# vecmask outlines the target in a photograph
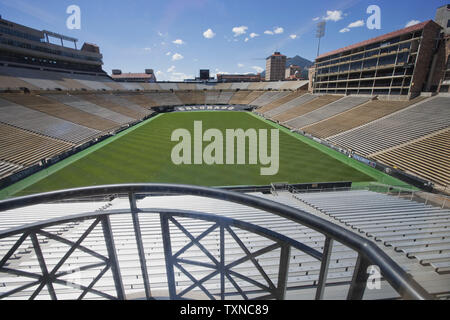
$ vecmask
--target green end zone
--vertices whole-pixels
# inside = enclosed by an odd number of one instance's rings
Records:
[[[64,160],[13,185],[0,191],[0,198],[4,198],[77,187],[123,183],[176,183],[209,186],[234,186],[267,185],[273,182],[308,183],[352,181],[353,185],[360,186],[375,182],[394,186],[411,187],[404,183],[342,154],[251,113],[211,111],[213,112],[182,112],[163,114],[147,120],[102,142]],[[171,156],[172,149],[179,142],[171,142],[172,131],[182,128],[189,130],[193,136],[193,121],[202,121],[204,131],[210,128],[217,128],[225,135],[225,129],[280,129],[280,157],[278,174],[271,176],[262,176],[259,169],[264,165],[176,165],[172,163]]]

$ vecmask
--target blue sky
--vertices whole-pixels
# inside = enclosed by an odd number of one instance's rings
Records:
[[[0,14],[6,19],[39,29],[45,29],[78,38],[82,42],[98,43],[104,56],[104,70],[110,73],[112,69],[121,69],[125,72],[140,72],[149,67],[157,72],[158,80],[179,80],[195,77],[201,68],[211,69],[211,73],[247,73],[260,71],[265,68],[265,58],[276,50],[290,57],[298,55],[314,61],[317,51],[317,40],[315,36],[315,29],[318,19],[327,21],[326,34],[322,41],[321,53],[329,51],[405,27],[408,23],[421,22],[434,18],[437,7],[445,5],[447,1],[429,0],[370,0],[326,0],[322,1],[290,0],[278,1],[270,0],[132,0],[128,1],[118,0],[48,0],[44,1],[18,0],[0,0]],[[66,8],[74,4],[81,8],[81,30],[69,30],[66,26],[67,15]],[[381,10],[381,30],[369,30],[365,24],[370,15],[365,12],[370,5],[378,5]]]

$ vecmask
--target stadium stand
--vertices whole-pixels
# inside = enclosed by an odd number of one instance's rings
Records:
[[[174,93],[168,92],[154,92],[150,93],[145,93],[144,96],[155,102],[158,106],[178,106],[183,105],[183,103]]]
[[[448,127],[450,122],[450,112],[447,111],[450,104],[450,97],[440,97],[438,96],[433,98],[414,104],[417,100],[401,104],[404,109],[396,113],[365,125],[359,128],[329,138],[330,141],[336,144],[353,150],[362,155],[367,155],[413,140],[431,133]],[[413,105],[405,109],[405,105],[409,105]],[[395,102],[391,102],[390,105]]]
[[[332,117],[369,101],[369,97],[357,96],[346,96],[336,101],[326,105],[316,110],[310,112],[300,117],[287,121],[286,124],[287,126],[295,128],[301,128],[321,121]]]
[[[156,83],[140,83],[141,86],[146,90],[162,90],[160,86]]]
[[[27,131],[5,124],[0,124],[0,160],[6,162],[19,165],[26,167],[38,162],[46,158],[54,156],[72,148],[74,144],[69,143]]]
[[[281,122],[285,122],[296,118],[318,109],[322,107],[338,100],[342,98],[342,96],[328,95],[323,95],[325,96],[320,96],[313,100],[296,106],[274,116],[273,119]]]
[[[0,98],[0,122],[7,124],[57,139],[77,144],[91,139],[99,135],[102,132],[49,115],[45,113],[41,112],[18,105],[2,98]]]
[[[23,167],[19,165],[17,165],[10,163],[5,162],[0,160],[0,178],[2,178],[10,175],[21,170]]]
[[[203,105],[205,102],[205,95],[203,91],[199,91],[195,90],[196,91],[178,91],[175,93],[178,98],[182,102],[186,105],[194,105],[198,104]]]
[[[205,92],[205,104],[217,104],[218,98],[219,100],[220,92],[221,91],[217,91],[213,90],[215,91],[209,91]]]
[[[38,95],[20,94],[3,94],[2,98],[12,102],[43,113],[90,128],[101,131],[107,131],[116,127],[117,127],[117,123],[71,107]]]
[[[286,96],[289,95],[289,92],[270,91],[265,93],[253,101],[252,104],[256,106],[261,107]]]
[[[398,168],[408,173],[411,173],[427,179],[443,186],[450,185],[450,151],[449,147],[450,137],[450,129],[447,128],[399,146],[377,153],[368,155],[369,157],[395,168]]]
[[[153,196],[138,200],[139,208],[161,208],[202,211],[251,223],[285,235],[319,251],[323,251],[324,236],[316,231],[269,213],[224,201],[191,196]],[[43,204],[2,212],[3,219],[0,223],[0,230],[16,227],[20,224],[55,218],[83,212],[99,212],[106,213],[129,208],[128,198],[116,198],[109,201],[73,203]],[[125,294],[129,298],[142,298],[143,290],[141,271],[131,215],[114,215],[110,217]],[[147,271],[154,296],[167,297],[167,282],[159,214],[140,214],[140,225],[145,229],[142,238],[148,260]],[[297,250],[292,250],[289,266],[287,299],[314,298],[314,290],[319,278],[320,264],[317,260]],[[328,269],[326,299],[344,299],[355,267],[357,255],[353,250],[337,242],[333,245]],[[431,292],[442,292],[448,289],[448,279],[408,258],[402,252],[389,252],[394,259],[401,262],[401,266]],[[280,192],[275,195],[256,193],[252,195],[284,204],[323,217],[328,217],[329,211],[316,211],[313,201],[306,197],[328,197],[337,193],[296,194],[300,201],[287,192]],[[352,192],[339,192],[342,196],[336,198],[336,202],[345,205],[344,199],[361,194],[365,200],[379,205],[399,203],[405,208],[422,208],[423,206],[408,200],[399,199],[367,191],[361,191],[357,194]],[[66,244],[43,237],[41,246],[45,249],[47,267],[52,269],[68,250]],[[40,269],[39,262],[33,250],[20,250],[14,255],[13,268],[37,273]],[[65,239],[75,242],[80,238],[92,222],[88,221],[52,227],[51,232],[63,235]],[[258,257],[258,262],[272,281],[276,282],[278,275],[279,254],[274,251]],[[236,228],[236,234],[252,252],[265,248],[274,242]],[[106,248],[102,240],[103,231],[99,224],[83,241],[83,246],[102,254],[106,254]],[[0,279],[0,294],[27,283],[27,278],[1,274]],[[398,294],[383,280],[381,290],[366,290],[364,299],[397,298]],[[98,263],[98,258],[76,249],[67,262],[72,266]],[[240,264],[232,269],[256,281],[265,281],[252,262]],[[109,271],[95,285],[96,289],[114,295],[114,283],[112,275]],[[190,241],[179,228],[171,228],[171,242],[174,247],[180,249]],[[183,219],[183,226],[195,235],[211,225],[199,220]],[[225,249],[227,253],[227,263],[239,259],[243,253],[236,242],[227,241]],[[65,286],[56,286],[58,299],[73,299],[81,295],[79,290]],[[191,261],[210,262],[197,246],[193,246],[182,257]],[[101,266],[81,272],[83,277],[76,282],[85,285],[89,284],[102,270]],[[440,220],[448,221],[448,211],[428,209],[427,221],[433,223]],[[212,235],[201,240],[202,245],[212,253],[219,246],[219,237]],[[180,288],[187,288],[192,282],[184,272],[175,272],[175,281]],[[189,267],[189,273],[199,280],[209,274],[211,269]],[[379,220],[390,220],[378,212],[369,212],[368,216],[375,218],[366,224],[376,228]],[[397,214],[388,228],[410,222],[405,214]],[[217,292],[219,278],[204,282],[204,286],[213,292]],[[8,298],[18,299],[28,297],[34,291],[27,288]],[[0,253],[5,253],[17,238],[0,242]],[[250,291],[255,287],[249,282],[238,279],[241,290]],[[89,292],[84,299],[98,299],[102,297]],[[43,291],[39,298],[50,299],[48,292]],[[202,298],[199,288],[191,298]],[[420,223],[424,215],[417,215],[416,224]],[[31,246],[31,241],[25,240],[24,248]],[[234,288],[227,282],[227,290]]]
[[[300,80],[298,81],[293,81],[283,82],[283,84],[280,88],[280,90],[301,90],[299,89],[306,90],[307,88],[307,86],[309,81],[307,80]]]
[[[178,86],[178,90],[186,91],[197,90],[197,87],[195,83],[178,83],[177,86]]]
[[[264,112],[264,116],[270,118],[271,118],[277,115],[285,112],[291,109],[317,98],[318,97],[311,94],[304,94],[285,103],[275,108],[268,111]]]
[[[122,86],[125,90],[132,91],[140,91],[144,90],[143,85],[142,87],[140,83],[122,82],[121,81],[120,86]],[[107,83],[106,85],[108,85]]]
[[[290,93],[282,98],[281,98],[270,103],[256,110],[260,113],[264,113],[268,111],[276,108],[300,96],[305,94],[307,92],[301,91],[297,91]]]
[[[232,84],[230,83],[219,83],[215,85],[214,90],[231,90]]]
[[[230,100],[229,104],[244,104],[245,98],[246,98],[253,92],[251,91],[245,90],[243,91],[237,91]]]
[[[253,101],[263,94],[264,94],[264,91],[251,91],[251,92],[248,96],[243,99],[242,100],[242,104],[252,105]]]
[[[142,107],[146,109],[149,109],[159,105],[154,101],[149,98],[149,97],[142,93],[116,93],[115,95]]]
[[[450,268],[450,214],[450,210],[445,210],[397,197],[362,190],[358,191],[296,194],[296,197],[307,204],[312,206],[331,217],[388,246],[392,246],[396,251],[405,253],[408,258],[415,258],[423,265],[431,265],[435,272],[448,272]],[[448,289],[448,279],[443,284]]]
[[[8,75],[5,74],[1,72],[1,66],[0,69],[0,89],[7,90],[19,90],[23,88],[26,88],[30,90],[37,90],[38,88],[23,80],[19,78]]]
[[[351,109],[346,112],[342,113],[318,123],[303,128],[304,131],[318,137],[325,138],[341,133],[368,123],[398,111],[423,100],[422,96],[409,101],[392,101],[374,100]]]
[[[101,107],[97,105],[68,94],[41,94],[45,97],[80,110],[94,115],[114,122],[121,125],[135,121],[135,119],[128,117],[108,109]]]
[[[134,119],[138,119],[142,118],[143,114],[142,112],[134,110],[126,106],[107,99],[109,95],[94,94],[90,93],[88,94],[82,93],[84,94],[78,94],[74,95],[80,99],[81,99],[97,105],[115,112]]]
[[[234,92],[226,91],[221,91],[219,95],[215,104],[221,104],[226,105],[224,104],[229,104],[229,102],[234,94]]]
[[[179,90],[178,85],[175,83],[158,83],[159,87],[163,90],[168,90],[166,91],[175,90]]]
[[[149,110],[121,97],[110,93],[101,94],[102,98],[108,101],[127,108],[127,109],[131,110],[137,114],[138,115],[138,119],[143,118],[153,113],[153,111]]]
[[[239,89],[240,90],[246,90],[250,84],[250,83],[246,82],[248,83],[243,82],[241,83],[232,83],[231,88],[229,89],[235,90]]]

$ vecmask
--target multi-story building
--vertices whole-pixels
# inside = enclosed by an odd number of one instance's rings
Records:
[[[118,82],[126,82],[143,83],[147,83],[156,82],[157,80],[155,75],[153,69],[146,69],[144,73],[122,73],[122,71],[118,69],[114,69],[116,70],[112,70],[112,73],[111,78],[114,80]]]
[[[269,56],[266,60],[266,73],[265,77],[266,81],[274,81],[285,80],[286,60],[287,59],[285,55],[280,54],[280,52],[275,52],[273,55]]]
[[[289,80],[293,80],[300,79],[301,77],[302,70],[300,66],[294,65],[290,65],[290,66],[286,68],[285,75],[285,79]]]
[[[31,28],[0,18],[0,60],[4,66],[8,65],[17,67],[24,66],[35,66],[32,68],[37,68],[45,70],[61,69],[73,71],[73,70],[94,73],[105,73],[102,69],[102,55],[98,46],[94,44],[85,43],[80,50],[77,47],[77,39],[48,31],[42,31]],[[67,46],[69,43],[72,47]]]
[[[450,92],[450,5],[446,5],[437,9],[435,20],[443,29],[441,33],[441,40],[439,46],[438,51],[432,65],[433,69],[430,82],[430,89],[435,89],[440,92]]]
[[[321,55],[316,59],[313,89],[315,93],[390,95],[405,95],[414,96],[427,89],[427,84],[434,56],[439,46],[439,37],[441,26],[434,21],[430,20],[362,42]]]

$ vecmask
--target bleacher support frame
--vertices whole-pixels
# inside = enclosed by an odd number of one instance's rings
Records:
[[[30,298],[34,299],[45,286],[52,299],[58,299],[53,284],[82,288],[81,300],[89,291],[108,299],[126,299],[110,222],[110,216],[131,214],[132,216],[140,263],[144,281],[145,295],[146,299],[152,299],[146,266],[138,214],[159,213],[163,237],[169,294],[171,299],[182,299],[184,294],[197,287],[204,292],[208,298],[215,299],[214,295],[202,286],[203,282],[220,274],[220,289],[215,296],[224,299],[226,295],[224,281],[227,277],[237,291],[233,293],[247,300],[247,294],[231,279],[230,274],[259,287],[264,294],[258,299],[284,299],[287,288],[287,275],[291,248],[297,249],[322,262],[315,297],[319,299],[323,298],[332,243],[336,241],[358,252],[358,259],[348,293],[347,300],[362,300],[368,278],[367,268],[372,265],[378,266],[382,275],[403,299],[432,299],[433,297],[428,293],[382,250],[372,242],[344,228],[318,217],[295,208],[254,196],[217,189],[196,186],[165,184],[128,184],[80,188],[46,193],[0,201],[0,212],[39,204],[81,198],[114,195],[129,195],[130,210],[115,210],[82,214],[40,222],[0,232],[0,239],[19,236],[11,248],[0,261],[0,272],[28,277],[35,281],[0,295],[0,299],[33,286],[39,285]],[[324,251],[322,253],[301,243],[264,228],[222,216],[181,210],[138,208],[135,196],[143,194],[159,194],[190,195],[228,201],[268,212],[280,216],[325,235]],[[57,278],[67,273],[57,271],[77,248],[103,260],[100,264],[91,265],[80,267],[86,269],[102,266],[104,268],[88,286],[81,286]],[[38,259],[42,275],[8,268],[6,263],[27,237],[31,238],[34,250]],[[37,235],[43,236],[69,245],[70,249],[50,272],[47,268]],[[43,230],[51,226],[89,220],[94,221],[77,241],[73,242]],[[281,248],[277,286],[270,281],[255,257],[279,248]],[[272,245],[253,253],[248,250],[231,227],[254,233],[274,241]],[[82,242],[96,226],[101,223],[103,231],[103,235],[107,250],[107,257],[82,246]],[[230,234],[246,254],[245,258],[238,259],[226,265],[224,260],[225,230]],[[266,286],[250,278],[232,271],[231,268],[243,261],[251,261],[270,286]],[[212,222],[213,225],[196,237],[186,230],[174,217],[184,217]],[[220,231],[220,260],[215,259],[199,241],[218,227]],[[190,239],[190,243],[173,255],[170,240],[169,220]],[[214,264],[179,259],[180,252],[195,245],[209,257]],[[110,268],[112,272],[115,290],[115,296],[93,289],[94,285]],[[211,268],[214,272],[200,280],[191,277],[187,271],[179,268],[181,263]],[[192,280],[194,284],[177,294],[173,275],[175,265]]]

